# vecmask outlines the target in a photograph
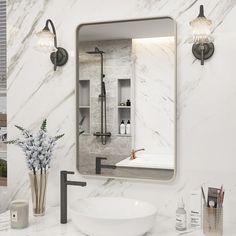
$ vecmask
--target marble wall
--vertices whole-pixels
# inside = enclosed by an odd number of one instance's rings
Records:
[[[175,156],[175,103],[176,105],[175,90],[176,81],[175,74],[175,57],[176,53],[175,44],[175,36],[171,37],[167,37],[136,39],[132,40],[133,52],[135,56],[134,70],[135,84],[135,112],[134,116],[135,124],[135,148],[145,148],[145,153],[153,155],[160,154],[165,154],[169,155],[172,162],[174,162]]]
[[[54,164],[51,169],[48,192],[48,205],[59,205],[59,170],[64,169],[76,170],[75,159],[75,47],[75,31],[78,24],[88,22],[162,16],[171,16],[177,21],[178,35],[177,81],[178,93],[177,154],[177,176],[173,182],[168,183],[106,179],[86,179],[89,185],[85,188],[70,188],[70,200],[76,196],[118,196],[133,197],[150,201],[158,207],[158,213],[174,220],[177,199],[183,195],[188,207],[190,191],[199,187],[202,183],[217,185],[224,184],[226,190],[224,219],[235,223],[236,215],[235,211],[236,205],[236,172],[235,168],[236,160],[236,147],[235,143],[236,125],[236,112],[235,108],[236,94],[235,63],[236,45],[236,33],[233,27],[236,20],[236,0],[230,0],[158,0],[132,0],[128,1],[108,0],[59,0],[44,0],[40,1],[30,0],[8,0],[8,118],[9,138],[19,135],[13,125],[18,124],[29,128],[36,129],[44,118],[48,117],[49,133],[65,132],[66,136],[59,144],[55,156]],[[214,56],[202,66],[193,57],[188,39],[190,35],[189,21],[198,15],[199,4],[204,4],[207,17],[212,19],[214,26],[213,32],[216,50]],[[44,26],[45,20],[50,17],[55,23],[58,36],[58,44],[68,49],[70,56],[67,65],[54,72],[47,54],[40,54],[34,50],[34,32],[40,30]],[[1,209],[6,208],[10,199],[29,195],[28,178],[23,156],[17,147],[10,146],[8,151],[9,183],[8,189],[1,189]],[[84,179],[77,174],[70,179]]]

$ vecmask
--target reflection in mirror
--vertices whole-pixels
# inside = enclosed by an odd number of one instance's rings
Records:
[[[153,19],[85,24],[78,27],[77,36],[77,168],[82,175],[91,175],[130,178],[168,180],[172,179],[175,174],[175,141],[176,117],[175,113],[176,105],[176,68],[176,26],[173,19],[166,17]]]

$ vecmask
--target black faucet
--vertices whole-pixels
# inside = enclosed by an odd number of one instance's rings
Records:
[[[96,157],[96,174],[101,174],[101,169],[104,168],[110,169],[114,169],[117,167],[113,165],[105,165],[101,164],[102,159],[103,160],[107,160],[107,158],[103,157]]]
[[[60,192],[61,197],[60,202],[60,218],[61,224],[66,224],[67,222],[67,187],[68,185],[81,186],[83,187],[86,186],[87,183],[86,182],[68,181],[67,178],[67,174],[74,174],[74,172],[70,171],[64,171],[64,170],[60,172],[60,183],[61,187]]]

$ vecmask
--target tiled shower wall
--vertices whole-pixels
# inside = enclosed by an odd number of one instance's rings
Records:
[[[79,46],[79,80],[90,80],[90,134],[82,134],[79,138],[79,169],[82,174],[95,174],[95,161],[96,157],[107,157],[106,164],[114,164],[128,157],[131,151],[131,146],[132,138],[128,136],[124,137],[119,135],[119,126],[117,104],[118,106],[118,79],[132,79],[132,44],[131,40],[107,40],[103,41],[80,42]],[[93,136],[93,133],[100,132],[101,120],[101,103],[99,96],[101,93],[101,60],[100,55],[88,54],[85,52],[90,51],[94,51],[95,46],[105,52],[104,57],[104,72],[105,76],[104,80],[106,89],[107,105],[107,132],[111,132],[111,137],[107,138],[106,146],[101,143],[101,138]],[[112,172],[108,169],[103,169],[103,172],[108,175]]]

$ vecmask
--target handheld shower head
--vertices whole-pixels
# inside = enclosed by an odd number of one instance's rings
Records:
[[[103,80],[102,85],[103,95],[107,95],[106,94],[105,82]]]

